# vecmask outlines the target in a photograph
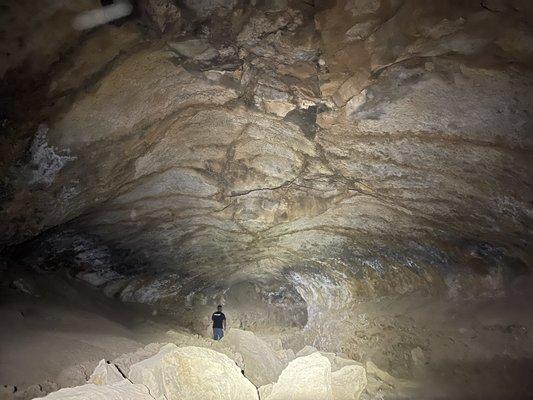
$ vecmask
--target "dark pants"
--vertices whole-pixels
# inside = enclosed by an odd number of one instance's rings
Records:
[[[213,328],[213,339],[216,340],[220,340],[224,335],[223,329],[221,328]]]

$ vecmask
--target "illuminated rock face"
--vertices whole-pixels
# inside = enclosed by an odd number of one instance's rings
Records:
[[[355,300],[431,287],[457,293],[468,284],[471,291],[502,289],[493,285],[527,269],[530,260],[532,179],[530,171],[533,39],[527,25],[532,11],[529,2],[514,1],[512,7],[494,12],[474,1],[459,7],[454,2],[384,1],[340,1],[329,7],[261,5],[253,9],[227,11],[238,5],[207,1],[174,15],[201,15],[185,24],[182,17],[176,23],[196,39],[145,33],[134,19],[119,26],[104,26],[87,36],[51,69],[49,85],[33,123],[12,132],[14,148],[2,143],[4,181],[0,219],[2,243],[17,255],[44,269],[58,265],[58,259],[75,266],[78,276],[125,300],[176,306],[203,307],[241,293],[238,285],[249,281],[259,302],[266,304],[269,317],[314,329],[327,344],[343,313],[349,313]],[[165,16],[162,30],[171,31],[172,18]]]

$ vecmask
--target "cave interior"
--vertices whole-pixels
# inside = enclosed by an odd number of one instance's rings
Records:
[[[82,384],[100,359],[110,360],[154,342],[171,342],[178,331],[196,345],[210,342],[212,311],[223,304],[229,330],[244,330],[296,353],[307,345],[363,364],[370,378],[369,361],[397,380],[367,389],[351,397],[319,397],[315,399],[524,399],[533,397],[532,218],[533,2],[526,0],[81,0],[0,1],[1,62],[0,109],[0,318],[0,383],[7,399],[35,399],[61,388]]]

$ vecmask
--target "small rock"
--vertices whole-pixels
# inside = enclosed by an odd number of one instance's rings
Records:
[[[315,347],[308,345],[306,345],[306,346],[296,353],[296,357],[302,357],[307,356],[316,352],[318,352],[318,351]]]
[[[124,377],[120,372],[115,365],[107,363],[103,358],[97,366],[94,371],[89,378],[88,383],[99,385],[103,385],[115,383],[122,381]]]
[[[345,34],[346,41],[351,42],[349,41],[361,40],[365,39],[370,36],[378,24],[378,20],[372,20],[364,22],[358,23],[351,27]]]
[[[395,388],[409,389],[410,388],[415,388],[418,386],[414,382],[394,377],[387,372],[380,369],[371,361],[367,361],[366,366],[366,371],[368,375],[373,375],[375,376],[385,383]]]
[[[425,70],[429,72],[432,72],[435,68],[435,66],[433,62],[426,62],[424,65]]]
[[[10,400],[14,399],[14,394],[16,390],[16,387],[12,385],[4,385],[0,387],[0,400]]]
[[[54,382],[47,381],[41,384],[40,383],[41,389],[44,393],[49,393],[54,392],[60,389],[60,386],[55,382]]]
[[[44,390],[43,392],[41,385],[37,384],[32,385],[27,387],[19,393],[18,390],[15,394],[15,399],[21,398],[24,399],[33,399],[41,396],[45,396],[47,394]]]
[[[284,365],[286,365],[291,361],[297,357],[292,349],[283,349],[276,352],[277,357],[279,358]]]
[[[169,42],[168,45],[170,47],[179,54],[185,57],[195,59],[202,60],[206,60],[211,59],[217,56],[218,52],[206,41],[201,39],[192,39],[188,40],[179,42]]]
[[[289,102],[264,100],[262,103],[263,107],[266,112],[271,113],[277,115],[281,117],[285,117],[288,113],[296,108],[296,106]]]
[[[264,385],[258,388],[259,399],[261,400],[265,400],[272,392],[273,385],[271,382],[270,384]]]
[[[423,351],[420,347],[417,347],[411,350],[411,357],[413,361],[413,372],[415,377],[420,377],[424,374],[426,363],[426,359],[425,355]]]
[[[18,290],[24,293],[31,295],[35,295],[34,290],[31,286],[31,285],[21,278],[17,279],[18,280],[13,281],[13,286]]]

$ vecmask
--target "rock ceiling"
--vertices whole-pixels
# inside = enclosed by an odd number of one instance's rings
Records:
[[[10,251],[43,269],[62,258],[77,266],[80,276],[126,298],[147,301],[214,285],[218,287],[249,280],[266,285],[289,280],[305,299],[320,303],[317,291],[343,298],[407,291],[432,283],[453,286],[458,278],[521,273],[530,262],[532,204],[531,145],[533,98],[533,58],[532,7],[528,1],[474,1],[342,0],[326,3],[267,1],[253,7],[226,1],[186,2],[179,8],[169,1],[146,0],[137,4],[139,16],[82,33],[56,32],[54,37],[14,53],[4,70],[6,93],[19,108],[8,111],[2,145],[1,243]],[[81,10],[58,9],[33,15],[51,26]],[[17,83],[27,67],[41,82],[32,93]],[[82,10],[95,5],[79,2]]]

